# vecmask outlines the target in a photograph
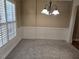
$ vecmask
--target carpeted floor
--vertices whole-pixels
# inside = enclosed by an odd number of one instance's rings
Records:
[[[7,59],[79,59],[79,52],[76,48],[64,41],[60,41],[50,40],[22,40],[16,47],[6,58]]]

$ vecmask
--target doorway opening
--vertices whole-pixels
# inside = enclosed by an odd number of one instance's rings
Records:
[[[72,42],[73,45],[78,49],[79,49],[79,5],[77,8],[76,18],[74,28],[72,39],[73,39]]]

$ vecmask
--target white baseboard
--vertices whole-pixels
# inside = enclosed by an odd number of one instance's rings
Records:
[[[53,39],[58,40],[66,40],[68,31],[68,28],[60,28],[46,27],[22,27],[21,31],[22,29],[22,39],[50,39],[55,40]]]

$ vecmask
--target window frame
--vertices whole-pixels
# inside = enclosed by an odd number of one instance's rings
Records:
[[[7,0],[4,0],[3,4],[4,4],[4,13],[5,13],[5,16],[4,17],[5,17],[5,20],[6,22],[5,23],[0,23],[0,26],[3,26],[6,25],[6,32],[7,34],[6,35],[7,37],[6,37],[6,40],[7,42],[5,43],[3,42],[4,39],[2,38],[2,28],[0,29],[1,30],[1,38],[0,41],[2,41],[2,45],[0,45],[0,48],[7,44],[6,43],[8,43],[9,40],[12,40],[13,38],[15,38],[16,35],[16,10],[15,10],[16,8],[14,10],[12,9],[12,16],[15,16],[14,18],[15,18],[15,21],[11,21],[9,22],[7,21],[8,19],[7,19],[7,5],[6,2]],[[12,35],[13,33],[9,34],[9,28],[8,28],[8,24],[12,24],[15,31],[14,32],[15,35],[14,36],[13,38],[10,39],[10,35]],[[14,7],[16,7],[14,3]],[[13,20],[13,17],[12,17],[12,20]],[[14,11],[15,13],[13,14]],[[12,8],[14,8],[12,7]],[[1,17],[3,17],[1,16]],[[12,23],[13,23],[13,24]],[[15,27],[14,27],[15,26]],[[3,34],[4,35],[4,34]]]

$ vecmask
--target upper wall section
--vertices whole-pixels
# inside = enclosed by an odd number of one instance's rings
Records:
[[[41,10],[44,8],[46,3],[48,3],[48,0],[37,0],[37,6],[36,4],[36,0],[22,0],[22,18],[21,23],[22,21],[22,26],[31,26],[36,27],[34,26],[41,27],[54,27],[61,28],[65,28],[69,27],[70,19],[71,12],[72,6],[72,1],[54,1],[54,5],[55,3],[57,5],[60,12],[60,15],[56,16],[51,15],[53,16],[48,16],[41,14]]]
[[[35,22],[36,14],[36,0],[22,0],[22,18],[21,23],[22,21],[22,26],[35,26]]]
[[[16,7],[16,15],[17,27],[21,27],[21,0],[14,0]]]

